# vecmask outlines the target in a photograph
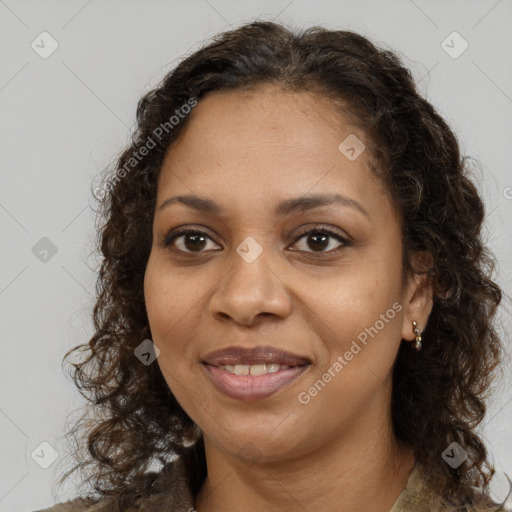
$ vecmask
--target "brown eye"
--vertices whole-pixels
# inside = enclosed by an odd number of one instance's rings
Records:
[[[207,244],[207,240],[212,240],[206,234],[200,231],[188,230],[183,230],[173,234],[165,239],[164,244],[165,247],[172,247],[179,251],[192,253],[194,252],[201,253]]]
[[[296,243],[300,240],[305,239],[305,246],[312,249],[314,249],[311,252],[306,249],[301,249],[307,252],[326,253],[334,253],[346,246],[350,246],[350,242],[338,233],[326,228],[316,228],[303,234],[297,239]],[[332,247],[333,243],[333,239],[337,240],[339,244],[337,248],[334,242],[334,250]],[[331,249],[327,250],[330,245]]]
[[[304,233],[296,240],[295,245],[300,240],[305,239],[305,247],[299,250],[312,253],[326,253],[331,254],[351,245],[350,241],[336,232],[326,228],[315,228]],[[165,240],[163,245],[178,252],[187,253],[196,253],[201,254],[206,248],[208,241],[213,241],[207,234],[201,231],[188,229],[184,229],[169,235]],[[338,244],[337,248],[335,240]]]

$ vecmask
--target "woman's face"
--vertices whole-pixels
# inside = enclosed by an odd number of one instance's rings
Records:
[[[402,250],[401,227],[383,185],[368,167],[368,155],[354,137],[365,143],[365,134],[349,125],[328,100],[309,93],[287,93],[269,85],[248,96],[237,92],[215,93],[202,100],[193,110],[189,125],[167,154],[160,175],[153,229],[153,244],[145,275],[144,290],[152,339],[161,352],[157,361],[169,387],[185,411],[215,446],[226,454],[274,460],[299,456],[335,442],[382,432],[389,424],[392,367],[402,338],[413,340],[412,319],[423,327],[430,311],[416,291],[419,281],[410,280],[402,287]],[[193,232],[168,240],[185,224]],[[279,351],[292,353],[287,359]],[[262,349],[251,353],[243,349]]]

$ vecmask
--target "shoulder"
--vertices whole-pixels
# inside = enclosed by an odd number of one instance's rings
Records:
[[[489,500],[486,504],[481,506],[481,508],[476,507],[474,512],[512,512],[512,507],[508,499],[504,504],[495,503]]]
[[[115,508],[110,499],[106,499],[94,501],[81,498],[77,498],[69,501],[57,504],[49,508],[36,510],[32,512],[105,512],[115,511]]]
[[[475,492],[472,500],[473,504],[469,505],[458,506],[448,505],[436,491],[435,487],[432,483],[429,471],[423,466],[416,464],[413,469],[410,475],[406,486],[396,502],[390,512],[465,512],[512,512],[511,504],[501,504],[495,503],[487,497]]]
[[[194,500],[190,487],[188,474],[184,463],[180,457],[167,464],[159,473],[150,472],[144,475],[148,483],[147,494],[143,496],[138,495],[129,500],[130,506],[121,512],[179,512],[193,510]],[[110,498],[101,499],[80,498],[57,504],[49,508],[37,510],[32,512],[120,512],[119,498]],[[126,489],[122,491],[123,495],[129,494]]]

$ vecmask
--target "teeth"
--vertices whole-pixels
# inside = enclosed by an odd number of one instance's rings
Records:
[[[234,368],[234,373],[238,375],[249,375],[250,371],[250,365],[235,365]]]
[[[250,375],[262,375],[266,373],[267,373],[267,369],[266,364],[258,364],[256,365],[251,365],[250,368]]]
[[[254,376],[263,375],[269,373],[274,373],[278,371],[290,368],[290,366],[286,365],[280,365],[276,363],[272,363],[270,364],[241,365],[223,365],[221,366],[229,372],[238,375],[249,375]]]

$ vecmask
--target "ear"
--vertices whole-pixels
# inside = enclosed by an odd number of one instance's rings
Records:
[[[402,299],[402,303],[404,310],[402,330],[402,339],[410,341],[414,340],[417,335],[414,333],[412,321],[416,321],[418,328],[425,329],[433,306],[433,289],[431,281],[428,280],[427,273],[411,275],[404,287]],[[432,258],[430,254],[425,252],[417,252],[413,258],[412,266],[418,271],[425,271],[431,267]]]

